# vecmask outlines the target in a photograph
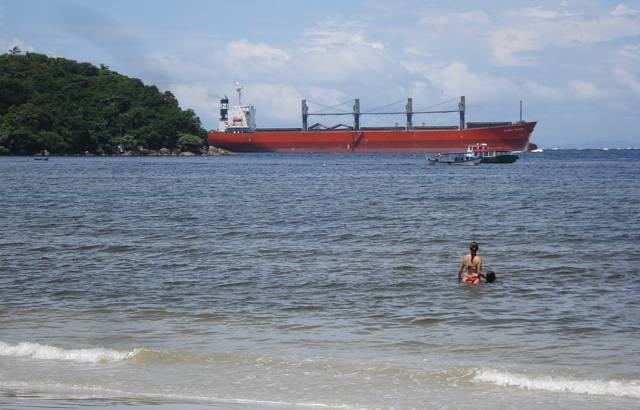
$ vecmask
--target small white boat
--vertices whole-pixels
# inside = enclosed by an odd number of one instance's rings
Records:
[[[35,160],[37,160],[48,161],[49,157],[49,151],[45,149],[35,154],[33,158]]]
[[[426,156],[427,160],[430,165],[438,165],[442,164],[447,165],[475,165],[479,164],[483,159],[479,156],[475,155],[472,153],[467,152],[465,153],[453,153],[437,154],[434,156]]]

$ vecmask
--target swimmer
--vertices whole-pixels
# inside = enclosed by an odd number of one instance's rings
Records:
[[[476,242],[471,242],[469,246],[470,250],[469,254],[464,255],[460,264],[458,275],[458,281],[469,284],[478,284],[481,279],[486,279],[486,275],[482,271],[482,257],[476,254],[479,248],[479,244]]]

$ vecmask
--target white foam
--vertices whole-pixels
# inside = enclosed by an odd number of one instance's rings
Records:
[[[137,354],[137,350],[125,352],[101,348],[79,349],[64,349],[59,347],[47,345],[43,345],[36,343],[24,342],[13,345],[5,343],[0,341],[0,356],[26,357],[41,360],[60,360],[77,362],[82,363],[96,363],[115,362],[125,360],[132,358]]]
[[[500,386],[512,386],[532,390],[539,390],[553,392],[565,392],[581,394],[600,395],[608,395],[622,397],[640,398],[640,380],[619,381],[615,380],[583,380],[561,377],[539,376],[532,376],[492,369],[484,369],[477,372],[474,378],[475,381],[493,383]]]
[[[152,400],[188,403],[237,404],[283,407],[318,408],[325,408],[351,410],[364,410],[360,407],[355,407],[344,404],[328,404],[312,402],[295,402],[234,398],[226,398],[211,396],[162,393],[138,393],[131,391],[94,386],[71,385],[60,383],[8,382],[0,382],[0,388],[27,391],[31,395],[36,391],[49,397],[47,398],[84,400],[99,399],[111,399]]]

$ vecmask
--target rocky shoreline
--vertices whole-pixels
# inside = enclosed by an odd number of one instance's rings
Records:
[[[190,157],[203,156],[207,157],[230,156],[234,156],[239,154],[220,148],[211,146],[206,149],[202,149],[198,151],[190,151],[170,150],[162,147],[160,150],[151,150],[142,148],[135,150],[128,150],[120,153],[106,154],[98,154],[87,151],[80,154],[54,154],[52,155],[46,150],[42,152],[32,155],[33,157],[66,156],[95,157],[138,157],[142,156],[159,157],[168,157],[175,156]]]
[[[216,147],[211,146],[206,149],[202,149],[198,151],[190,151],[170,150],[162,147],[160,150],[155,150],[141,149],[134,151],[129,150],[118,154],[113,154],[110,156],[232,156],[237,155],[236,153]]]

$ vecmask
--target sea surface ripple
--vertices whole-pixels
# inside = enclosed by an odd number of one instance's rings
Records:
[[[573,408],[634,408],[640,399],[640,280],[637,274],[640,250],[640,150],[580,151],[562,150],[523,155],[516,164],[461,167],[427,166],[423,155],[252,154],[219,158],[53,158],[45,162],[22,157],[0,157],[0,398],[32,394],[64,398],[129,397],[138,401],[240,403],[251,407],[323,405],[340,408],[414,408],[427,399],[438,409],[453,401],[461,408],[473,407],[468,394],[484,397],[480,386],[491,385],[493,405],[508,407],[532,393],[536,399],[525,405]],[[459,260],[472,239],[479,242],[486,269],[497,272],[498,282],[473,288],[455,281]],[[72,388],[88,378],[92,381],[79,393]]]

